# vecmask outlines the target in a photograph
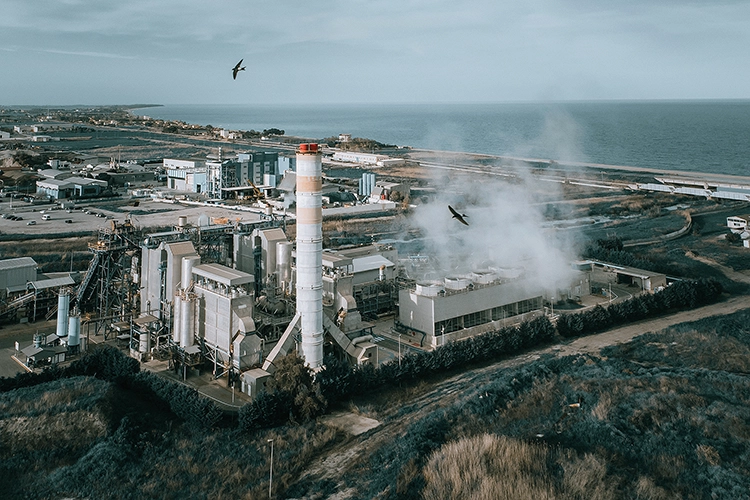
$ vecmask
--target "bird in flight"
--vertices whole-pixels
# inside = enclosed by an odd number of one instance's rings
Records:
[[[456,219],[463,224],[468,226],[469,225],[467,221],[466,222],[465,217],[469,217],[465,214],[462,214],[458,212],[453,208],[449,205],[448,206],[449,209],[452,214],[452,218]]]
[[[238,72],[241,71],[245,70],[246,68],[241,66],[243,59],[241,59],[232,70],[233,78],[234,79],[236,79]]]

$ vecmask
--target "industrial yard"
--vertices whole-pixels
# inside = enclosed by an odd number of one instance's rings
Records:
[[[92,148],[97,153],[140,156],[189,152],[190,158],[165,158],[147,168],[113,158],[97,165],[64,166],[52,157],[44,170],[16,169],[15,178],[34,176],[36,193],[16,197],[6,176],[0,223],[0,375],[64,373],[44,394],[58,413],[85,413],[79,455],[50,463],[72,473],[87,455],[103,478],[112,478],[89,448],[100,442],[114,455],[123,453],[122,471],[151,478],[136,482],[134,497],[164,493],[162,478],[178,474],[169,494],[235,496],[238,488],[254,499],[266,493],[266,443],[274,439],[282,454],[277,488],[286,497],[372,498],[380,490],[395,498],[442,489],[432,468],[448,440],[476,438],[482,420],[509,427],[513,440],[549,454],[549,464],[596,460],[601,482],[611,481],[619,491],[632,486],[627,476],[637,469],[644,496],[660,494],[659,481],[667,481],[672,491],[689,491],[690,480],[657,470],[644,458],[631,470],[620,464],[620,449],[595,450],[572,442],[580,429],[611,417],[618,402],[608,400],[590,370],[648,370],[692,399],[699,398],[669,370],[677,354],[653,339],[670,356],[656,362],[639,334],[668,328],[678,345],[677,332],[692,328],[680,352],[699,358],[693,369],[715,369],[721,378],[743,372],[742,364],[714,366],[699,354],[705,335],[746,352],[746,338],[729,341],[702,323],[691,328],[678,325],[718,314],[743,316],[750,275],[750,263],[742,236],[728,236],[727,219],[747,211],[744,188],[725,191],[726,178],[705,186],[718,196],[695,196],[694,181],[649,185],[658,172],[428,151],[386,151],[365,165],[318,142],[288,138],[273,145],[132,131],[132,148]],[[39,402],[19,391],[22,401],[0,428],[20,452],[14,460],[34,462],[18,427]],[[286,414],[274,415],[272,402],[283,393],[276,372],[302,371],[310,376]],[[603,333],[571,339],[563,326],[606,309],[622,313]],[[84,496],[101,496],[100,486],[87,483],[82,489],[52,475],[36,484],[41,498],[55,491]],[[682,286],[699,296],[708,278],[715,295],[683,307],[670,298],[666,316],[652,303]],[[697,459],[685,463],[736,464],[715,441],[701,441]],[[165,381],[201,394],[191,405],[173,403]],[[319,381],[358,376],[361,391],[312,385],[316,375]],[[563,464],[538,473],[550,475],[549,489],[575,481]],[[472,351],[485,338],[498,338],[507,346],[491,356]],[[100,128],[95,138],[119,143],[125,131]],[[420,359],[441,359],[449,368],[416,370]],[[445,362],[441,355],[471,350],[466,364]],[[221,477],[231,468],[231,495],[207,476]],[[631,394],[629,375],[616,380],[615,394]],[[557,370],[585,382],[561,382],[550,375]],[[576,459],[551,452],[553,445],[580,453]],[[544,409],[537,419],[523,402],[525,397]],[[8,391],[0,406],[11,409],[17,397]],[[105,363],[94,379],[87,370],[88,364]],[[584,418],[577,409],[597,403],[596,409]],[[742,412],[718,395],[729,413]],[[53,437],[40,430],[32,439],[43,441]],[[219,442],[225,443],[199,460],[198,456]],[[80,394],[65,408],[68,391]],[[160,403],[149,408],[143,394]],[[369,387],[379,377],[389,382]]]

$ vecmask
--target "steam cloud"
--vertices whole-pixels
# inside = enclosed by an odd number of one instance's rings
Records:
[[[419,227],[425,238],[425,251],[444,274],[465,274],[474,270],[491,268],[522,269],[527,283],[531,286],[540,286],[549,291],[569,286],[574,276],[571,264],[577,257],[577,235],[572,230],[560,231],[549,228],[544,213],[549,201],[562,199],[560,183],[543,182],[530,174],[528,168],[519,166],[515,171],[516,177],[510,182],[507,177],[441,171],[433,181],[440,193],[427,203],[419,206],[414,212],[411,223]],[[559,113],[552,113],[547,119],[539,137],[531,144],[520,145],[514,150],[527,152],[542,150],[549,153],[552,159],[581,159],[577,126],[570,118]],[[468,227],[451,218],[448,204],[467,215]]]

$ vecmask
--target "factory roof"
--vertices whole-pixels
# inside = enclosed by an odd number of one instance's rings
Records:
[[[344,267],[348,266],[352,264],[352,258],[332,252],[328,251],[322,251],[322,262],[325,267],[330,267],[334,268],[339,267]]]
[[[138,325],[143,325],[151,323],[158,321],[158,318],[150,314],[145,314],[133,320],[134,323]]]
[[[173,242],[164,244],[166,250],[170,253],[175,256],[185,256],[198,255],[196,252],[192,242],[190,241],[182,241],[178,242]]]
[[[19,257],[15,258],[0,260],[0,271],[10,269],[15,269],[23,267],[36,267],[37,263],[30,257]]]
[[[67,277],[62,277],[47,279],[32,281],[30,283],[34,288],[38,290],[56,287],[69,286],[75,284],[75,280],[69,276],[65,276]]]
[[[250,274],[218,264],[203,264],[193,267],[193,273],[199,276],[210,279],[229,286],[235,286],[254,282],[254,277]]]
[[[380,255],[365,256],[367,257],[356,258],[352,260],[354,271],[356,273],[378,269],[382,266],[389,267],[393,267],[394,263]]]

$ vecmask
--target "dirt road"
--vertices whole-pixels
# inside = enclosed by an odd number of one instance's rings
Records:
[[[403,435],[411,424],[426,417],[430,413],[451,404],[464,393],[465,388],[476,387],[486,382],[498,371],[518,366],[536,359],[543,354],[554,354],[560,356],[580,354],[598,354],[601,348],[627,342],[639,335],[650,332],[657,332],[674,325],[712,316],[729,314],[750,307],[750,296],[733,296],[724,301],[692,310],[630,324],[601,333],[580,338],[553,346],[527,352],[478,369],[470,370],[428,386],[417,388],[419,393],[407,403],[412,411],[403,413],[403,404],[394,405],[381,411],[376,417],[382,422],[379,426],[334,448],[314,462],[302,476],[314,482],[322,480],[337,481],[346,476],[344,472],[350,465],[365,462],[373,450]],[[340,483],[337,495],[329,497],[340,500],[358,497],[356,492]]]

